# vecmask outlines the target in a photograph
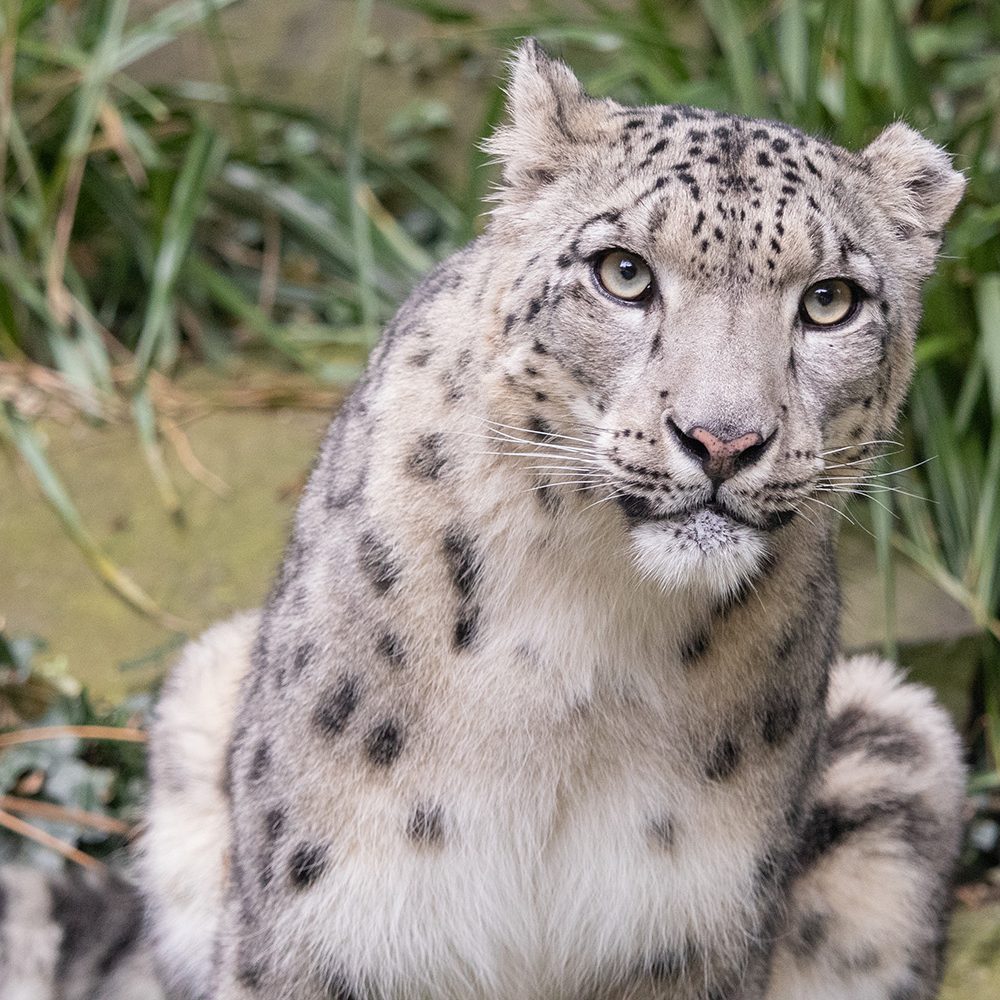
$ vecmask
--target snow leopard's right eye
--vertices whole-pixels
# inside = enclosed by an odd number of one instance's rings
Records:
[[[649,296],[653,286],[651,269],[639,255],[622,249],[615,248],[603,252],[596,258],[594,272],[600,287],[614,298],[630,304],[642,302]]]

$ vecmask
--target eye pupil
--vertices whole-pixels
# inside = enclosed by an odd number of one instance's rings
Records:
[[[632,304],[638,304],[648,299],[653,283],[652,275],[649,267],[643,259],[635,253],[617,248],[604,251],[594,259],[594,275],[602,290],[617,300]]]
[[[800,301],[800,318],[806,324],[819,327],[832,326],[845,323],[855,315],[864,295],[856,284],[847,279],[831,278],[813,284],[807,289]]]

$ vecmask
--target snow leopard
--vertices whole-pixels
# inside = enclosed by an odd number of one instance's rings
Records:
[[[216,626],[184,652],[163,694],[153,732],[152,793],[139,867],[152,947],[167,992],[191,1000],[925,1000],[936,995],[961,826],[964,771],[958,735],[932,694],[877,657],[843,655],[835,549],[841,512],[889,441],[910,379],[921,292],[965,183],[944,151],[900,122],[854,152],[777,122],[676,105],[632,107],[587,95],[569,68],[527,40],[512,59],[506,120],[487,144],[502,173],[483,234],[428,275],[388,325],[351,397],[334,416],[301,499],[281,566],[263,609]]]

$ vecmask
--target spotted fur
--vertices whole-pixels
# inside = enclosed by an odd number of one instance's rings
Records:
[[[284,565],[258,622],[236,622],[187,655],[162,707],[145,879],[161,964],[190,997],[392,1000],[781,1000],[794,997],[930,998],[936,989],[950,869],[957,849],[961,776],[957,739],[939,707],[877,660],[840,660],[835,513],[894,423],[909,377],[920,292],[963,184],[944,153],[901,124],[854,153],[782,125],[685,107],[630,108],[586,97],[569,70],[527,42],[514,60],[509,119],[489,144],[504,173],[487,232],[420,284],[386,331],[354,395],[333,421],[299,508]],[[813,280],[849,277],[867,293],[856,318],[837,331],[802,327],[798,299]],[[594,260],[612,246],[643,256],[657,282],[640,306],[615,301],[594,282]],[[706,474],[685,428],[761,442],[751,462],[721,481]],[[214,842],[191,844],[171,812],[209,816]],[[192,748],[178,736],[202,710],[207,683],[222,689]]]

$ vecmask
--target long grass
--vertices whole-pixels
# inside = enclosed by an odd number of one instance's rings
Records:
[[[26,376],[31,365],[44,365],[62,377],[75,407],[91,420],[109,419],[126,408],[165,511],[178,522],[185,516],[163,452],[170,444],[154,399],[157,378],[173,370],[183,351],[214,361],[233,351],[265,354],[274,362],[306,370],[322,382],[347,382],[356,375],[381,325],[424,270],[465,239],[468,215],[417,174],[368,155],[359,141],[359,93],[349,101],[346,126],[238,91],[216,14],[236,0],[179,0],[143,23],[130,22],[128,0],[95,0],[77,9],[41,0],[3,0],[0,28],[0,358],[7,374]],[[14,394],[0,405],[0,443],[17,450],[95,574],[132,607],[170,626],[179,624],[100,551]],[[184,84],[152,91],[132,73],[137,61],[193,29],[209,35],[222,61],[220,75],[229,85]],[[420,209],[420,231],[409,232],[406,219]]]

